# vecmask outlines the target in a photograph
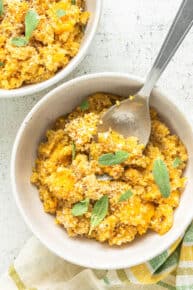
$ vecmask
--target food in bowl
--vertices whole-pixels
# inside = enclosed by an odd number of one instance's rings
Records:
[[[84,0],[64,0],[58,1],[54,0],[42,1],[38,0],[30,1],[25,0],[23,1],[15,0],[11,1],[5,0],[0,0],[0,88],[5,89],[12,89],[21,87],[22,85],[38,83],[50,78],[67,65],[72,58],[77,54],[84,34],[84,30],[89,17],[89,12],[85,10],[85,5]]]
[[[151,110],[152,129],[150,140],[146,147],[138,142],[137,138],[133,137],[126,138],[111,130],[104,133],[97,133],[97,127],[104,112],[111,106],[115,104],[119,105],[121,97],[108,94],[99,93],[91,96],[72,112],[66,116],[58,118],[52,128],[48,130],[46,136],[47,140],[39,145],[38,155],[31,179],[31,182],[37,186],[44,207],[44,211],[56,216],[56,222],[65,228],[68,234],[73,237],[82,236],[102,242],[107,242],[111,245],[120,245],[131,242],[138,236],[144,235],[148,230],[152,230],[161,235],[169,231],[173,224],[174,209],[179,205],[181,195],[186,179],[183,174],[188,158],[186,149],[179,137],[171,133],[169,129],[159,117],[155,109]]]

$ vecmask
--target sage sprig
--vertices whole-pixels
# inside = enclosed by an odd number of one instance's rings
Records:
[[[26,15],[25,18],[25,38],[29,41],[30,37],[31,38],[33,31],[37,28],[39,21],[39,17],[36,11],[34,10],[29,10]]]
[[[26,46],[28,42],[24,37],[14,37],[13,39],[12,37],[11,43],[15,46],[19,47]]]
[[[76,5],[76,0],[71,0],[71,4],[74,5]]]
[[[76,155],[76,145],[73,141],[72,146],[72,161],[75,159]]]
[[[0,17],[3,15],[4,11],[4,9],[3,0],[0,0]]]
[[[100,165],[109,166],[119,164],[125,161],[126,161],[130,154],[128,152],[124,151],[116,151],[115,153],[111,153],[103,154],[103,155],[99,157],[98,161]]]
[[[182,164],[182,160],[178,157],[176,157],[173,162],[173,167],[176,168],[180,165]]]
[[[80,216],[84,214],[88,211],[89,202],[89,198],[85,198],[87,199],[81,201],[77,203],[73,206],[72,211],[71,211],[73,216]]]
[[[131,190],[128,190],[126,191],[122,194],[121,195],[119,198],[119,202],[127,201],[133,194]]]
[[[153,167],[153,176],[156,183],[163,197],[165,198],[169,197],[171,190],[169,175],[169,173],[167,167],[165,163],[161,158],[157,158],[154,162]]]
[[[101,223],[107,214],[108,212],[108,204],[109,206],[108,196],[106,195],[104,195],[96,202],[93,208],[91,215],[90,225],[91,225],[90,229],[89,234],[91,234],[92,230]]]
[[[3,67],[4,65],[4,63],[2,62],[0,62],[0,67]]]
[[[33,31],[37,28],[39,21],[39,17],[36,11],[34,10],[30,10],[26,13],[25,20],[25,37],[16,37],[11,40],[11,43],[16,46],[20,47],[21,46],[26,46],[28,43],[32,35]]]
[[[81,104],[80,107],[82,111],[84,111],[88,109],[89,108],[89,104],[88,100],[84,100]]]
[[[63,9],[58,9],[56,12],[57,17],[60,18],[66,15],[66,11]]]

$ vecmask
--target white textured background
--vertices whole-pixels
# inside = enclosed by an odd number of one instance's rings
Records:
[[[130,73],[145,77],[159,49],[164,37],[181,1],[176,0],[103,0],[103,12],[98,32],[84,61],[69,78],[84,74],[95,72],[110,71],[117,71]],[[23,119],[36,102],[40,99],[40,95],[24,97],[14,99],[0,100],[0,273],[4,271],[17,254],[27,239],[32,235],[25,225],[17,209],[13,199],[10,181],[10,158],[13,142],[17,131]],[[179,50],[162,77],[159,84],[170,95],[173,100],[189,117],[193,125],[193,29],[187,37]]]

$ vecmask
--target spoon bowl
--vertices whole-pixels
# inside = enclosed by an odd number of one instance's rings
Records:
[[[151,128],[151,123],[149,109],[149,105],[146,98],[139,96],[141,95],[137,95],[123,101],[119,104],[112,106],[103,116],[99,126],[98,127],[98,132],[106,132],[110,128],[118,132],[125,137],[134,136],[138,138],[140,142],[146,146],[148,142],[150,136]]]

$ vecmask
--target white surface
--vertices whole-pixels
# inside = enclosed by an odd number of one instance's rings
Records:
[[[157,52],[160,47],[161,43],[181,1],[179,0],[137,0],[133,1],[129,0],[103,0],[103,11],[100,25],[98,32],[85,60],[82,63],[69,78],[91,72],[108,71],[112,71],[129,72],[144,77],[147,73]],[[17,130],[23,119],[36,102],[40,99],[40,96],[23,97],[14,99],[0,100],[0,204],[0,272],[4,271],[18,252],[26,240],[32,235],[25,225],[14,203],[11,189],[9,172],[10,156],[12,146]],[[173,101],[184,111],[190,115],[189,118],[193,125],[193,31],[192,29],[172,62],[167,69],[159,83],[173,98]]]
[[[0,89],[0,97],[6,96],[7,97],[16,97],[20,96],[31,95],[49,88],[53,85],[57,84],[60,81],[64,78],[68,76],[80,63],[85,56],[88,49],[92,41],[98,27],[98,25],[101,13],[101,0],[85,0],[87,9],[90,11],[91,15],[89,19],[81,45],[79,52],[70,62],[65,68],[61,70],[57,73],[51,78],[47,80],[40,83],[23,86],[20,88],[9,90]]]
[[[24,120],[17,135],[13,150],[11,161],[11,179],[16,202],[27,224],[35,235],[39,238],[42,243],[59,256],[72,263],[89,268],[102,269],[113,269],[128,268],[139,264],[149,260],[167,250],[185,231],[187,227],[191,222],[193,217],[193,211],[189,210],[190,205],[193,205],[193,195],[191,191],[193,187],[193,181],[192,177],[193,167],[193,130],[182,114],[178,110],[176,106],[169,100],[167,96],[161,93],[157,90],[153,90],[153,95],[150,100],[150,104],[155,107],[169,127],[178,135],[187,148],[190,157],[186,171],[186,175],[189,180],[183,193],[180,204],[175,213],[173,227],[167,234],[160,236],[154,232],[150,232],[146,235],[138,239],[129,247],[127,246],[119,248],[115,247],[109,247],[105,244],[99,244],[98,242],[87,239],[73,239],[69,237],[65,231],[54,223],[54,217],[44,214],[42,203],[39,199],[38,190],[29,182],[33,165],[36,158],[38,145],[44,137],[47,129],[56,119],[62,115],[70,112],[80,104],[87,96],[97,92],[107,92],[127,97],[129,93],[132,94],[139,90],[140,80],[133,75],[129,76],[118,73],[97,73],[83,76],[67,82],[49,93],[37,104]]]

